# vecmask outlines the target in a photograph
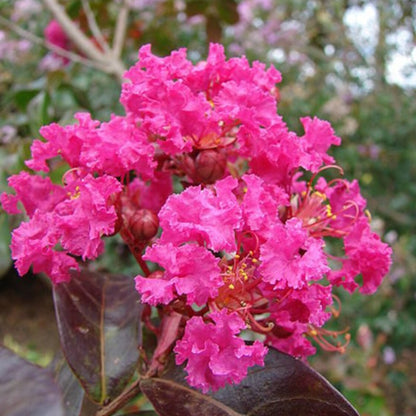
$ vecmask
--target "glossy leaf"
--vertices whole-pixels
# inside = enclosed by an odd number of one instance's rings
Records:
[[[155,378],[142,381],[142,390],[152,403],[161,416],[174,416],[178,415],[193,416],[204,414],[223,416],[234,416],[238,415],[255,416],[284,416],[288,415],[307,416],[359,416],[358,412],[347,401],[326,379],[301,361],[271,348],[265,360],[264,367],[254,367],[250,369],[247,377],[239,385],[230,385],[210,395],[205,395],[185,385],[185,372],[179,367],[169,369],[163,379]],[[181,400],[175,402],[175,397],[181,396]]]
[[[54,298],[58,327],[63,351],[68,363],[92,400],[100,404],[117,396],[123,389],[134,373],[139,356],[138,347],[141,341],[140,321],[141,305],[131,277],[120,275],[108,275],[83,271],[74,273],[70,282],[58,284],[54,288]]]
[[[142,391],[148,398],[153,405],[155,409],[160,416],[195,416],[199,415],[222,416],[238,416],[242,415],[222,403],[212,398],[175,381],[158,378],[150,378],[148,379],[143,379],[140,386]]]
[[[47,370],[32,364],[19,357],[11,351],[3,347],[0,347],[0,412],[2,416],[23,416],[27,415],[36,416],[64,416],[64,413],[61,400],[61,394],[58,387],[54,382],[52,374]]]
[[[63,359],[56,367],[55,372],[56,374],[55,379],[61,391],[65,416],[79,416],[80,414],[85,394],[84,390],[75,376],[65,361]]]

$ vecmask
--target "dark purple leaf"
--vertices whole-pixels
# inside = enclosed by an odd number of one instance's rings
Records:
[[[173,380],[157,378],[151,378],[147,379],[143,379],[140,385],[142,391],[148,398],[153,405],[155,409],[160,416],[197,416],[201,415],[218,416],[241,416],[241,415],[222,403],[210,397],[188,387]]]
[[[263,367],[254,367],[249,371],[249,375],[241,384],[234,386],[229,386],[213,394],[215,398],[231,407],[240,413],[255,416],[259,416],[295,414],[299,416],[319,415],[324,416],[359,416],[359,414],[335,388],[323,377],[309,366],[291,356],[270,348]]]
[[[217,415],[276,416],[294,415],[299,416],[359,416],[358,412],[348,402],[327,380],[303,362],[274,349],[270,348],[263,367],[256,366],[250,369],[247,377],[239,385],[230,385],[208,396],[202,394],[186,386],[184,370],[179,367],[171,367],[161,379],[156,378],[142,381],[142,390],[153,404],[161,416],[170,416],[182,415],[191,416],[203,414]],[[180,395],[181,399],[174,404],[175,400]],[[202,410],[208,409],[205,414]]]
[[[134,373],[139,356],[138,347],[141,341],[140,316],[142,307],[131,277],[120,275],[109,275],[83,271],[74,273],[69,283],[62,283],[54,287],[54,298],[58,327],[63,351],[68,363],[92,400],[101,404],[116,397],[124,388]]]
[[[64,416],[64,413],[61,400],[61,394],[58,387],[53,380],[53,375],[47,370],[32,364],[19,357],[9,350],[0,346],[0,414],[3,416]]]
[[[56,374],[55,379],[61,391],[65,416],[79,416],[80,414],[85,394],[84,390],[75,376],[67,364],[65,360],[62,359],[60,363],[56,366],[55,371]]]

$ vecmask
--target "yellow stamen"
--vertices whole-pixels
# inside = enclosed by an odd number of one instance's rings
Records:
[[[324,200],[328,199],[327,198],[326,195],[318,191],[315,191],[314,194],[315,195],[323,199]]]
[[[70,192],[67,193],[67,196],[72,200],[79,198],[80,194],[80,190],[79,186],[76,186],[75,191],[73,194]]]

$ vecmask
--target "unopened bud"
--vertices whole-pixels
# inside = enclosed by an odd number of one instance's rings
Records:
[[[136,240],[141,241],[147,241],[156,235],[158,230],[159,224],[159,220],[157,216],[153,211],[146,209],[140,209],[135,211],[132,215],[128,220],[128,228],[130,233]]]
[[[203,182],[208,184],[213,183],[217,180],[223,177],[225,171],[226,163],[226,158],[223,154],[218,152],[214,150],[202,150],[196,158],[195,163],[196,171],[199,177]]]

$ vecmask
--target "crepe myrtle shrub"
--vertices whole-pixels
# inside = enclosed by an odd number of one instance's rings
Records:
[[[344,353],[350,334],[325,329],[326,322],[339,314],[339,302],[332,289],[341,286],[347,291],[370,295],[377,290],[391,263],[391,249],[370,229],[370,216],[356,180],[345,179],[341,168],[327,150],[342,143],[327,121],[309,117],[300,118],[305,133],[300,136],[289,130],[277,110],[281,76],[277,69],[259,62],[249,63],[245,57],[226,59],[222,45],[211,43],[207,59],[193,65],[182,48],[163,58],[153,55],[149,44],[140,49],[137,63],[126,72],[120,99],[126,115],[113,115],[107,123],[95,120],[87,113],[75,113],[76,124],[64,126],[54,123],[40,128],[42,139],[33,141],[27,170],[8,178],[12,191],[1,195],[2,208],[10,214],[26,213],[26,219],[13,231],[11,249],[18,274],[44,273],[52,280],[58,328],[66,361],[79,382],[75,383],[77,394],[69,397],[60,371],[51,385],[64,415],[68,408],[80,410],[83,399],[98,403],[97,415],[113,415],[134,398],[147,396],[158,415],[238,415],[295,414],[358,415],[356,411],[333,387],[306,364],[306,357],[315,353],[316,346]],[[105,273],[93,265],[95,258],[106,255],[104,240],[110,237],[123,241],[137,262],[137,276]],[[65,172],[59,184],[48,176],[55,168]]]

